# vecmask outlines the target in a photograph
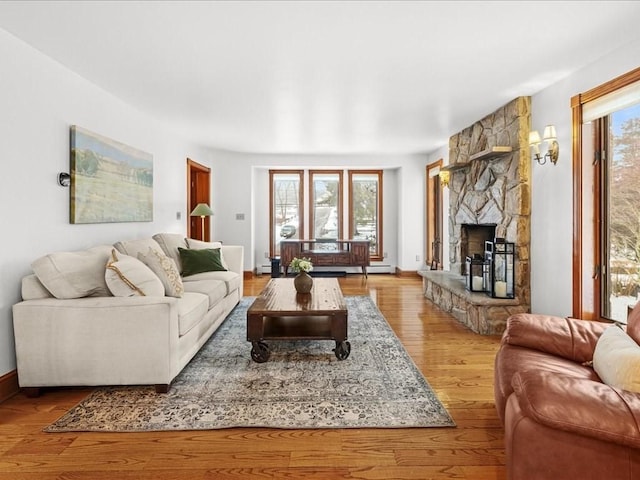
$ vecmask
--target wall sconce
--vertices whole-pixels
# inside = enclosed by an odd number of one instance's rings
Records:
[[[450,182],[450,171],[440,170],[438,174],[440,181],[442,187],[448,187]]]
[[[556,130],[554,125],[547,125],[544,129],[542,141],[537,130],[530,131],[529,136],[529,146],[533,148],[534,158],[540,165],[544,165],[548,160],[555,165],[557,163],[559,155],[559,145],[557,141]],[[543,142],[541,141],[547,142],[547,152],[543,155],[541,155],[539,145]]]
[[[65,172],[62,172],[58,173],[57,181],[60,186],[64,187],[68,187],[70,186],[71,178],[70,174]]]

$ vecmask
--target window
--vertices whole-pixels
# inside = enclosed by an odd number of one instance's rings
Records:
[[[349,207],[350,223],[349,228],[351,240],[370,240],[370,255],[372,260],[383,260],[382,249],[382,170],[375,171],[349,171]]]
[[[349,185],[343,185],[343,170],[270,170],[270,253],[272,257],[280,255],[280,242],[285,239],[333,239],[344,238],[344,231],[350,232],[348,238],[356,240],[370,240],[370,260],[382,260],[382,170],[358,170],[348,171]],[[348,191],[349,198],[349,212],[346,220],[342,197]],[[305,198],[303,188],[303,180],[308,174],[309,190],[309,198]],[[305,236],[305,211],[310,215],[309,236]]]
[[[284,239],[304,239],[303,224],[303,185],[302,181],[303,175],[303,170],[293,171],[270,171],[270,243],[271,257],[280,255],[280,241]]]
[[[342,199],[342,171],[309,171],[310,185],[310,238],[317,239],[337,239],[342,238],[343,208]]]
[[[627,321],[627,307],[637,302],[640,286],[640,218],[638,214],[640,191],[637,186],[640,181],[640,69],[573,99],[574,123],[579,126],[574,156],[578,160],[574,165],[574,188],[577,221],[574,255],[574,317]]]

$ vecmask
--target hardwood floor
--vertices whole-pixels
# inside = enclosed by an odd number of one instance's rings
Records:
[[[86,396],[92,389],[78,388],[47,390],[41,397],[32,399],[20,394],[0,404],[0,480],[65,480],[88,479],[96,480],[141,479],[207,480],[265,478],[326,480],[337,479],[465,479],[474,480],[505,479],[503,429],[497,417],[493,401],[493,361],[500,337],[479,336],[462,326],[423,297],[420,277],[401,277],[373,274],[366,279],[358,274],[339,279],[345,295],[370,295],[375,302],[458,425],[454,428],[308,430],[242,429],[148,433],[84,433],[48,434],[40,431]],[[263,276],[245,281],[245,295],[257,295],[270,277]]]

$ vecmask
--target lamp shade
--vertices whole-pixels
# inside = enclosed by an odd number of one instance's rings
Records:
[[[544,130],[543,136],[543,140],[548,141],[556,140],[557,136],[556,135],[556,129],[554,125],[547,125]]]
[[[191,216],[202,216],[200,217],[208,216],[212,216],[213,212],[210,208],[206,203],[199,203],[193,210],[190,215]]]
[[[541,142],[540,136],[538,130],[534,130],[529,132],[529,145],[532,146],[540,144]]]

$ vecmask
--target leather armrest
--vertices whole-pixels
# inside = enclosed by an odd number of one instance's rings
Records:
[[[640,394],[623,390],[615,389],[599,382],[559,375],[555,373],[535,370],[525,370],[515,374],[512,381],[515,395],[524,414],[539,423],[553,428],[578,434],[635,448],[640,448]]]
[[[503,343],[530,348],[555,355],[581,363],[591,361],[593,357],[593,353],[598,339],[602,333],[611,324],[605,323],[546,315],[521,313],[510,316],[507,321],[507,326],[502,338]]]

